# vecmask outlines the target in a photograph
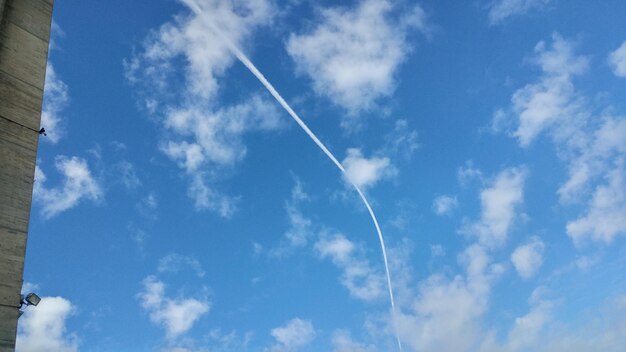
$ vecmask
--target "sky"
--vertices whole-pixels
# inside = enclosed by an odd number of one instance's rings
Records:
[[[39,141],[23,290],[43,297],[38,307],[27,307],[18,324],[17,351],[146,351],[193,352],[245,351],[280,352],[305,351],[359,352],[402,351],[626,351],[626,34],[624,1],[492,0],[460,1],[153,0],[55,1],[42,119],[48,134]],[[244,54],[341,164],[341,172],[235,53]],[[353,185],[357,185],[371,205],[384,237],[395,307],[391,309],[384,257],[375,225]]]

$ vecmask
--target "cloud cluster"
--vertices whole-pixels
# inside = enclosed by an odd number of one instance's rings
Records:
[[[177,338],[191,329],[196,321],[208,312],[210,308],[210,303],[205,299],[200,300],[193,298],[169,298],[165,296],[165,284],[153,276],[149,276],[143,280],[143,290],[136,296],[140,301],[142,307],[149,313],[150,319],[153,323],[161,326],[165,329],[167,337],[172,340]]]
[[[416,290],[411,289],[410,280],[410,267],[396,272],[396,276],[401,275],[397,281],[405,283],[396,288],[405,292],[399,292],[399,309],[394,319],[396,328],[404,345],[410,350],[467,351],[479,351],[487,336],[484,319],[490,305],[490,297],[494,285],[504,272],[505,265],[493,261],[494,252],[502,248],[507,239],[514,220],[519,217],[519,209],[523,202],[524,185],[526,174],[523,168],[508,168],[501,171],[487,182],[480,193],[481,207],[481,217],[474,222],[463,226],[461,231],[476,241],[467,246],[457,257],[461,272],[452,276],[441,273],[432,274],[418,284]],[[436,252],[442,252],[444,248],[438,248]]]
[[[287,51],[296,63],[298,70],[311,78],[315,91],[320,95],[328,97],[334,103],[348,110],[352,115],[370,109],[379,98],[391,95],[397,84],[395,75],[400,64],[405,60],[411,48],[406,37],[415,29],[425,31],[427,27],[425,13],[418,4],[398,17],[394,3],[387,0],[362,0],[355,9],[339,7],[321,10],[320,23],[310,31],[300,34],[292,34],[287,43]],[[343,127],[350,127],[353,119],[343,121]]]
[[[396,318],[396,326],[402,342],[413,350],[420,351],[427,350],[450,351],[475,351],[479,345],[481,332],[482,318],[488,308],[489,298],[493,282],[501,270],[498,265],[490,263],[490,258],[484,247],[477,245],[470,245],[459,257],[459,261],[464,269],[464,275],[458,275],[452,278],[448,278],[440,274],[433,274],[419,285],[419,295],[413,299],[409,309],[397,314]]]
[[[250,38],[254,29],[267,24],[271,21],[276,11],[270,0],[239,1],[180,0],[189,7],[199,6],[202,11],[177,16],[147,37],[141,49],[131,58],[125,61],[126,77],[137,89],[147,111],[161,122],[166,132],[160,146],[163,153],[179,165],[189,179],[188,193],[198,210],[211,210],[227,218],[236,210],[236,198],[219,193],[213,186],[223,172],[217,171],[230,168],[247,154],[243,135],[256,131],[276,130],[280,125],[278,109],[262,95],[243,97],[241,103],[225,107],[219,106],[217,98],[220,90],[220,80],[235,61],[225,42],[212,28],[220,28],[221,34],[230,41],[241,47]]]
[[[190,8],[197,4],[203,12],[176,16],[174,20],[165,24],[146,39],[140,53],[125,61],[127,79],[133,83],[145,83],[139,88],[165,94],[176,83],[190,99],[212,98],[219,90],[219,79],[233,63],[234,59],[225,42],[213,29],[217,27],[226,38],[236,44],[243,44],[249,37],[255,28],[269,23],[274,15],[275,10],[271,2],[266,0],[240,1],[180,0]],[[177,65],[181,63],[175,59],[185,59],[184,80],[179,82],[173,77],[177,71]],[[149,103],[151,96],[146,96],[146,103]],[[169,96],[165,95],[158,97],[166,98]]]
[[[624,328],[626,301],[622,295],[606,303],[605,314],[595,312],[576,321],[557,321],[554,314],[560,300],[547,298],[552,294],[548,288],[539,286],[530,294],[527,310],[512,317],[510,324],[497,320],[496,325],[490,323],[491,296],[497,282],[506,272],[504,263],[495,262],[496,252],[504,246],[493,246],[491,241],[484,242],[481,227],[468,227],[462,231],[476,231],[476,242],[467,246],[457,258],[462,272],[450,275],[450,267],[443,273],[435,273],[419,283],[415,292],[407,285],[397,285],[399,308],[395,317],[395,325],[406,350],[415,351],[450,351],[509,352],[532,351],[586,351],[599,349],[609,351],[621,351],[626,344],[626,340],[621,332]],[[477,223],[484,223],[486,219],[501,218],[495,224],[509,223],[518,216],[519,207],[523,200],[523,173],[519,167],[500,171],[481,191],[482,211],[481,219]],[[544,243],[538,237],[532,237],[514,250],[511,259],[520,277],[529,278],[536,274],[543,260]],[[510,236],[511,226],[486,226],[498,230],[503,241]],[[396,271],[397,282],[409,281],[411,268]],[[492,217],[485,215],[498,207],[506,209],[500,216]],[[492,196],[501,192],[506,196]]]
[[[542,352],[561,351],[583,352],[596,350],[609,351],[622,351],[626,345],[626,338],[622,331],[626,325],[626,297],[622,296],[614,297],[607,301],[601,309],[602,313],[592,317],[586,317],[583,324],[574,324],[556,321],[554,317],[555,303],[542,297],[544,290],[540,287],[534,291],[529,300],[530,308],[528,313],[516,319],[505,340],[497,343],[495,335],[491,334],[486,337],[479,351],[486,352],[501,352],[534,351]],[[548,325],[559,325],[564,323],[568,329],[558,328],[547,329]]]
[[[67,318],[71,316],[75,309],[69,300],[61,297],[43,297],[37,307],[33,307],[26,309],[24,315],[20,317],[18,327],[18,333],[16,339],[16,351],[20,352],[43,351],[74,352],[78,351],[78,338],[73,334],[67,332],[66,325]]]
[[[560,158],[567,162],[569,178],[559,187],[558,194],[562,204],[576,203],[588,198],[585,214],[567,223],[567,234],[578,244],[588,240],[610,243],[616,236],[626,234],[626,224],[623,220],[626,207],[626,196],[624,162],[626,158],[626,118],[618,116],[595,116],[586,98],[575,89],[574,78],[585,73],[590,62],[586,57],[575,54],[575,44],[562,38],[559,34],[553,34],[552,43],[540,42],[536,47],[533,62],[541,68],[542,74],[537,83],[532,83],[516,91],[512,98],[512,112],[518,126],[514,134],[522,147],[528,147],[542,132],[546,132],[551,138]]]
[[[101,200],[103,196],[103,192],[98,182],[93,177],[86,161],[77,157],[71,157],[59,156],[55,158],[55,167],[64,179],[62,186],[51,188],[46,188],[45,183],[47,178],[43,171],[37,166],[35,172],[35,183],[33,189],[33,200],[41,205],[41,212],[44,218],[51,218],[66,210],[70,209],[79,204],[84,199],[95,201]]]

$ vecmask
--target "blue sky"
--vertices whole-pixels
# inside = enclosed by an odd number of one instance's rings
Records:
[[[621,351],[626,349],[626,94],[626,3],[619,1],[493,0],[477,1],[353,1],[191,0],[125,1],[56,2],[42,120],[48,134],[39,145],[23,290],[45,297],[37,308],[29,307],[19,321],[18,351],[310,351],[361,352],[398,350],[397,338],[405,351]],[[232,52],[228,42],[243,51],[346,169],[343,175]],[[396,307],[391,311],[382,253],[374,225],[351,183],[361,187],[371,204],[384,234]]]

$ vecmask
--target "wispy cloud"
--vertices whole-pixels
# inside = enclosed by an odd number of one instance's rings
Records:
[[[459,167],[457,170],[457,180],[461,186],[466,186],[472,181],[478,180],[482,180],[483,174],[481,170],[475,167],[471,160],[466,162],[464,166]]]
[[[589,203],[586,214],[572,221],[568,222],[567,227],[567,232],[577,245],[588,239],[600,242],[611,243],[617,235],[626,235],[626,169],[624,163],[620,161],[620,164],[605,177],[607,183],[597,186]]]
[[[333,333],[332,342],[333,352],[372,352],[377,351],[375,347],[362,344],[358,342],[353,340],[348,331],[342,330],[338,330]]]
[[[116,175],[116,179],[128,190],[133,190],[138,188],[142,183],[137,174],[134,165],[130,162],[126,160],[122,160],[114,165],[113,168]]]
[[[47,62],[45,78],[44,92],[41,117],[41,126],[47,130],[47,137],[41,140],[55,144],[62,138],[65,133],[65,123],[63,113],[70,100],[68,85],[59,77],[52,62],[53,55],[58,47],[57,40],[65,36],[65,34],[59,25],[53,21],[52,23],[49,50],[51,59]]]
[[[610,53],[608,61],[615,75],[621,77],[626,77],[626,41],[621,44],[621,46],[611,53]]]
[[[267,351],[276,352],[292,352],[311,343],[314,339],[316,335],[315,330],[311,321],[298,318],[294,318],[289,321],[283,326],[272,329],[270,334],[276,339],[276,344]]]
[[[342,270],[341,282],[348,290],[353,297],[366,301],[372,301],[384,297],[386,285],[383,273],[376,270],[371,264],[363,255],[359,253],[362,249],[344,236],[344,234],[334,233],[332,234],[323,234],[321,239],[315,245],[315,250],[321,258],[330,258],[334,264]]]
[[[48,62],[46,72],[44,91],[44,97],[41,118],[41,126],[47,130],[47,140],[53,143],[57,143],[64,134],[62,113],[69,101],[68,87],[57,75],[56,71],[52,63]]]
[[[357,113],[372,108],[377,99],[391,95],[397,84],[395,75],[398,68],[408,55],[410,47],[406,37],[415,29],[427,31],[426,15],[418,4],[399,17],[392,2],[384,0],[363,0],[354,8],[347,9],[342,7],[321,10],[321,22],[311,31],[301,34],[292,34],[287,43],[287,50],[295,62],[299,70],[311,78],[315,91],[320,95],[328,97],[334,103],[345,108],[352,116],[342,121],[343,127],[352,128],[360,122],[354,119]]]
[[[494,0],[489,6],[489,11],[488,15],[490,24],[495,25],[503,22],[511,17],[523,15],[533,10],[540,10],[544,8],[549,4],[551,0]]]
[[[458,201],[456,197],[447,196],[443,195],[435,198],[433,202],[433,208],[434,212],[438,215],[443,215],[450,214],[458,205]]]
[[[194,271],[196,275],[200,278],[204,277],[205,273],[200,262],[194,257],[182,255],[177,253],[171,253],[164,257],[159,260],[157,271],[160,273],[177,273],[183,269],[184,267],[188,267]]]
[[[101,200],[103,196],[103,192],[99,183],[93,177],[86,161],[78,157],[72,157],[58,156],[55,160],[55,165],[57,170],[64,179],[62,186],[51,188],[46,188],[45,183],[47,178],[43,171],[37,166],[35,172],[35,182],[33,190],[33,197],[35,202],[41,205],[41,213],[46,218],[51,218],[63,212],[76,206],[84,199],[95,201]]]
[[[418,132],[410,127],[409,122],[405,119],[399,119],[395,121],[393,130],[385,136],[385,144],[381,149],[381,154],[394,156],[408,161],[419,148],[420,146],[418,139]]]

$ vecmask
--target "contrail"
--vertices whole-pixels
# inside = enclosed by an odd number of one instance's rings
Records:
[[[329,150],[310,129],[304,122],[282,97],[274,87],[256,67],[247,56],[222,33],[219,29],[209,22],[211,29],[220,37],[230,50],[251,72],[298,124],[314,142],[331,160],[343,174],[356,190],[368,210],[377,232],[382,252],[386,274],[388,290],[392,313],[392,322],[395,331],[395,304],[386,250],[385,242],[376,217],[367,199],[362,191],[347,175],[343,166]],[[197,15],[201,15],[203,11],[194,0],[183,0],[192,10]],[[398,345],[400,351],[402,351],[402,344],[396,331],[396,337]]]

